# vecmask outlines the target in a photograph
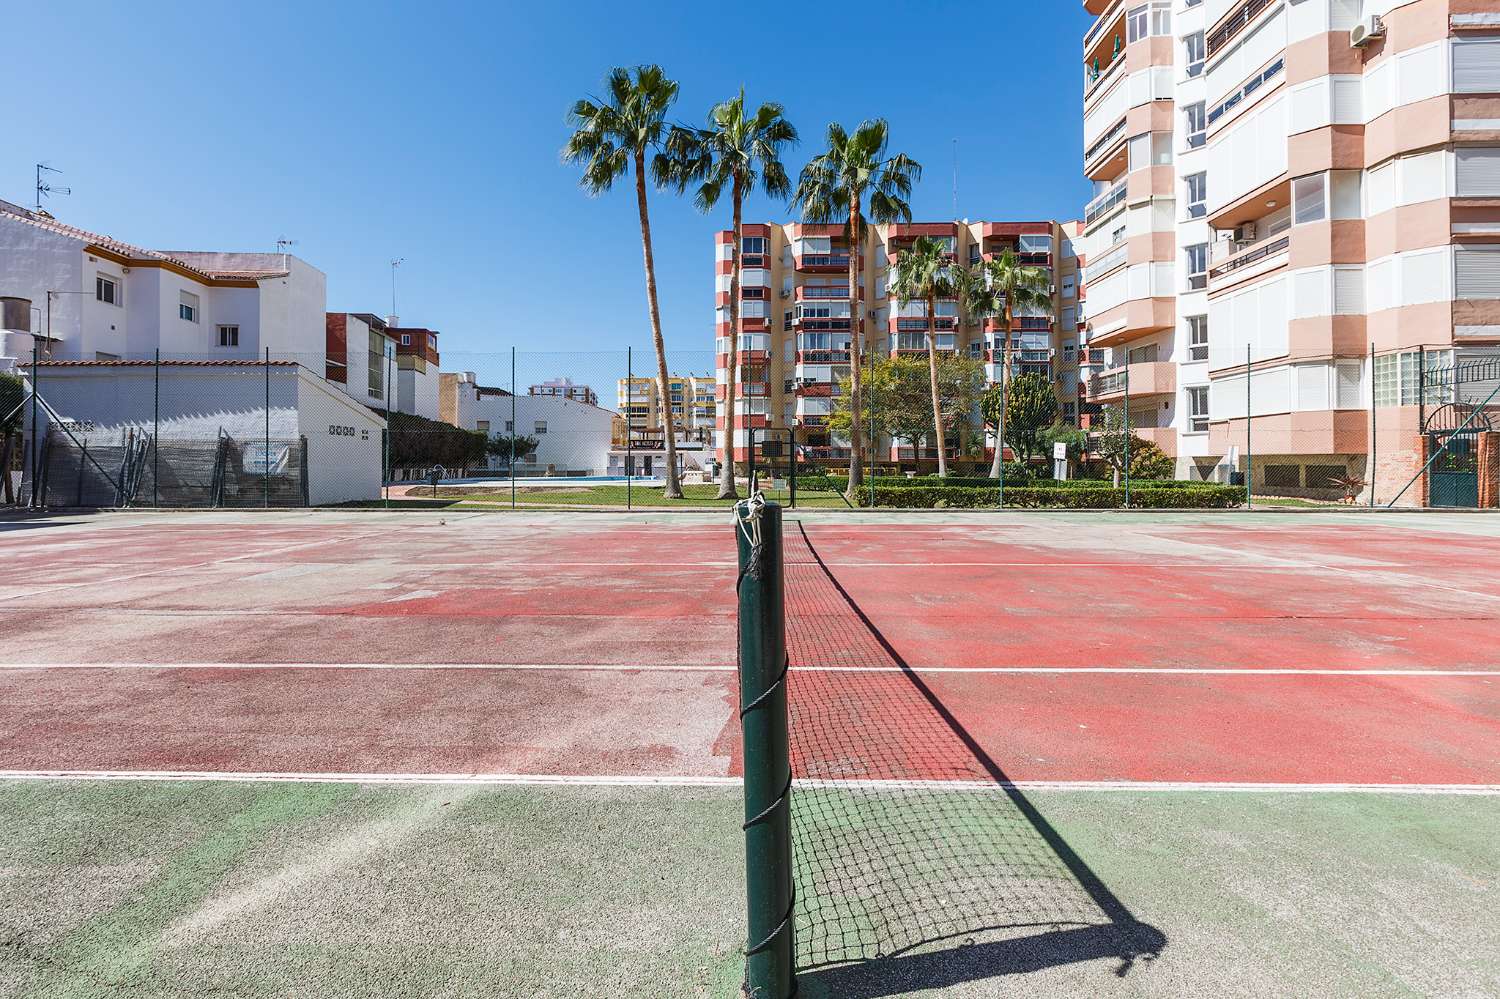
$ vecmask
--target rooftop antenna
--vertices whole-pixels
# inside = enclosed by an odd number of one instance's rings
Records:
[[[953,140],[953,212],[955,220],[959,217],[958,212],[958,170],[959,142],[956,136]]]
[[[36,211],[43,211],[42,201],[45,196],[58,195],[71,195],[71,187],[55,186],[45,183],[42,176],[44,172],[61,173],[59,169],[51,167],[43,163],[36,163]]]
[[[391,271],[392,293],[392,306],[391,313],[394,317],[398,315],[396,304],[396,275],[398,267],[404,262],[404,258],[395,258],[390,261]]]
[[[283,237],[276,241],[277,252],[283,257],[282,266],[286,270],[287,262],[288,248],[298,245],[299,241],[294,239],[290,239]]]

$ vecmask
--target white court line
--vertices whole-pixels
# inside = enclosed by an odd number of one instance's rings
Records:
[[[636,664],[581,664],[435,663],[191,662],[172,663],[132,662],[67,663],[44,662],[40,663],[0,663],[0,672],[34,670],[284,670],[307,671],[355,670],[388,671],[511,671],[705,673],[735,673],[736,665],[691,664],[648,665]],[[918,674],[1036,674],[1057,675],[1080,674],[1364,677],[1393,676],[1415,677],[1500,676],[1500,669],[1431,669],[1411,668],[1185,667],[950,666],[912,666],[909,671]],[[792,665],[791,672],[883,674],[899,674],[907,671],[897,666],[840,666]]]
[[[388,535],[390,531],[370,531],[359,534],[327,537],[277,548],[261,550],[192,564],[167,566],[114,577],[54,584],[41,588],[0,596],[0,602],[8,601],[36,595],[47,595],[71,588],[118,583],[160,574],[188,571],[228,563],[271,556],[310,547],[344,543],[382,535]]]
[[[328,783],[351,784],[631,787],[643,788],[670,787],[738,788],[742,779],[733,777],[673,775],[608,776],[603,775],[375,773],[57,770],[0,770],[0,780],[53,781],[195,781],[261,783]],[[896,780],[798,780],[793,789],[816,790],[920,791],[939,792],[1070,791],[1223,791],[1265,793],[1362,793],[1500,796],[1500,784],[1328,783],[1176,781],[1070,781],[1066,780],[976,781]]]

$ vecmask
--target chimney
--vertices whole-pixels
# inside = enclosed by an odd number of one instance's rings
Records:
[[[0,298],[0,330],[10,331],[31,332],[31,312],[32,304],[30,300],[25,298],[5,296]]]
[[[385,322],[388,327],[400,327],[400,320],[399,316],[393,314],[385,317]]]
[[[30,362],[36,341],[31,332],[31,302],[23,297],[0,297],[0,372],[13,372],[17,364]]]

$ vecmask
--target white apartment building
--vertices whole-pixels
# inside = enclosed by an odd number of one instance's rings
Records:
[[[517,467],[526,472],[562,475],[604,475],[609,467],[614,413],[590,403],[565,397],[536,395],[513,395],[509,390],[479,385],[473,372],[443,373],[440,378],[439,404],[444,420],[464,429],[482,432],[490,436],[515,435],[534,438],[538,444],[533,452],[518,456]],[[507,464],[504,457],[491,457],[491,468]]]
[[[1254,453],[1252,484],[1258,492],[1320,493],[1336,473],[1372,480],[1376,500],[1390,499],[1418,469],[1424,416],[1445,402],[1474,402],[1453,389],[1417,390],[1424,379],[1495,352],[1500,334],[1500,4],[1486,0],[1084,0],[1097,18],[1085,36],[1084,169],[1095,185],[1082,236],[1089,354],[1102,354],[1103,368],[1088,381],[1090,403],[1123,403],[1128,378],[1131,423],[1175,458],[1182,477],[1207,477],[1245,470],[1247,449]]]

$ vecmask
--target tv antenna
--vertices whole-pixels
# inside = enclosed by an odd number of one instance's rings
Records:
[[[288,249],[299,244],[298,240],[283,237],[276,240],[276,245],[277,251],[283,258],[283,269],[286,265],[286,258],[288,254]]]
[[[54,186],[44,182],[43,177],[43,172],[62,173],[59,169],[51,167],[43,163],[36,163],[36,210],[43,211],[42,199],[47,196],[71,194],[71,187]]]
[[[958,186],[959,164],[959,140],[955,137],[953,140],[953,189],[952,193],[954,218],[958,219]]]
[[[392,293],[392,305],[391,314],[394,316],[398,315],[396,304],[396,275],[398,267],[404,262],[404,258],[395,258],[390,261],[391,271]]]

